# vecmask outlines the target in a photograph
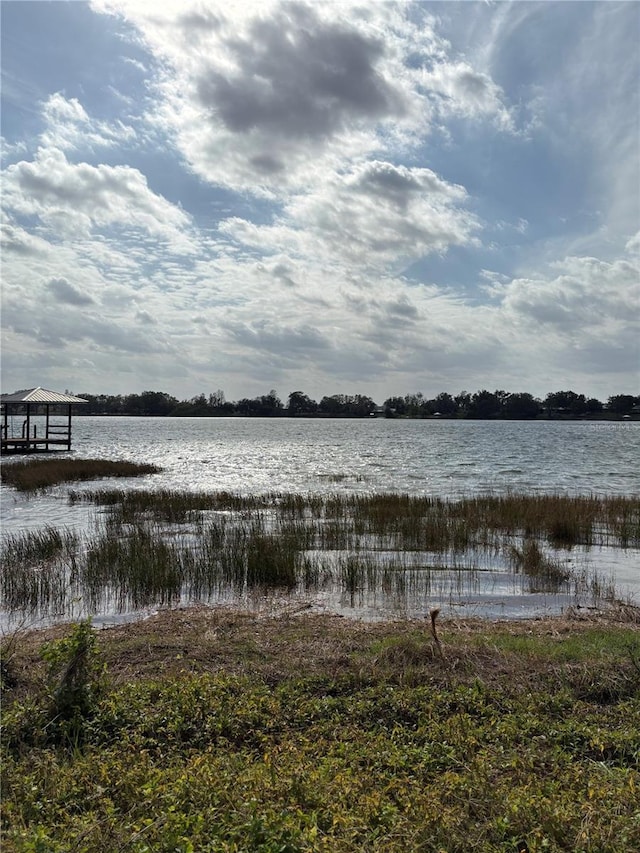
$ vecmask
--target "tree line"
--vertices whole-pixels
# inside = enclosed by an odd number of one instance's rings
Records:
[[[223,390],[218,390],[207,395],[203,393],[182,402],[166,392],[152,391],[126,395],[96,395],[85,393],[77,395],[87,400],[87,405],[81,407],[78,414],[189,417],[241,416],[246,417],[367,417],[378,415],[390,418],[435,418],[503,419],[640,417],[640,395],[615,394],[605,402],[571,391],[551,392],[543,400],[525,392],[517,393],[482,390],[472,393],[462,391],[456,395],[442,392],[433,398],[427,398],[421,392],[389,397],[380,407],[369,396],[337,394],[322,397],[318,402],[301,391],[291,391],[285,404],[274,390],[254,398],[244,398],[234,402],[227,401]]]

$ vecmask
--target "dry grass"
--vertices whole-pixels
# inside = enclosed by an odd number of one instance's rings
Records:
[[[563,616],[528,620],[438,619],[438,633],[443,653],[442,659],[433,641],[429,619],[370,622],[347,619],[340,616],[311,614],[306,607],[283,608],[278,615],[262,615],[225,607],[198,606],[176,609],[163,609],[148,618],[99,630],[99,650],[115,683],[174,675],[187,671],[243,675],[249,673],[272,684],[304,672],[306,677],[362,676],[368,667],[386,667],[399,678],[407,668],[421,668],[425,677],[449,679],[452,674],[497,682],[516,678],[534,683],[549,662],[543,654],[536,665],[534,655],[525,671],[511,653],[521,639],[554,645],[595,630],[636,632],[640,639],[640,608],[622,605],[604,612],[572,611]],[[19,630],[12,645],[11,666],[18,692],[29,692],[42,677],[41,645],[68,634],[68,625],[61,624],[41,629]]]
[[[13,487],[20,491],[39,491],[64,482],[83,481],[114,477],[132,477],[155,473],[161,470],[157,466],[126,461],[118,461],[103,459],[50,459],[30,459],[8,464],[3,464],[0,468],[0,477],[3,483]]]

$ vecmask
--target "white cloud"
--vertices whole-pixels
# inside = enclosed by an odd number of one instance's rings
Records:
[[[631,255],[640,255],[640,231],[639,231],[634,235],[626,242],[625,247],[626,251]]]
[[[138,170],[125,166],[91,165],[87,163],[74,164],[68,161],[63,152],[54,148],[45,149],[41,148],[33,161],[21,161],[5,169],[3,184],[3,200],[5,207],[18,215],[36,217],[54,234],[73,239],[80,235],[88,236],[94,229],[115,226],[165,239],[176,252],[192,252],[193,247],[187,233],[190,219],[187,214],[150,190],[144,177]]]
[[[94,303],[94,298],[87,294],[64,278],[58,278],[50,280],[48,287],[56,302],[63,304],[73,305],[77,306],[90,305]]]
[[[46,149],[72,150],[77,149],[114,146],[124,142],[132,142],[136,137],[136,132],[132,127],[119,121],[114,123],[100,122],[91,119],[77,98],[67,99],[59,92],[50,96],[43,106],[43,115],[47,126],[41,138],[41,145]]]
[[[117,31],[127,39],[104,38],[103,64],[63,81],[64,63],[55,54],[56,74],[49,92],[40,74],[27,120],[15,98],[7,115],[41,146],[33,157],[13,125],[6,150],[16,161],[3,172],[3,368],[18,388],[29,385],[24,370],[41,371],[33,379],[53,387],[69,366],[88,372],[85,390],[116,392],[159,386],[183,398],[218,385],[233,399],[275,386],[285,393],[295,387],[312,394],[361,391],[381,401],[390,393],[503,387],[545,394],[555,385],[606,397],[616,376],[637,376],[638,245],[633,153],[638,138],[633,59],[622,23],[629,4],[593,4],[583,13],[580,4],[473,4],[250,2],[105,2],[91,6],[121,16]],[[537,122],[518,127],[534,102]],[[10,69],[16,81],[35,69]],[[469,19],[467,39],[459,39],[461,22]],[[544,51],[549,39],[567,50]],[[457,21],[442,35],[447,17]]]
[[[434,101],[439,112],[443,114],[457,114],[472,118],[491,117],[501,129],[512,131],[514,127],[513,118],[504,103],[504,94],[487,73],[476,70],[467,62],[439,62],[431,70],[423,72],[421,82],[426,91],[435,96]]]
[[[627,375],[636,387],[640,367],[640,265],[627,257],[611,262],[589,257],[570,257],[554,264],[555,272],[543,277],[515,279],[502,287],[500,312],[516,337],[511,348],[525,362],[529,360],[543,376],[581,375],[583,387],[596,389],[590,392],[605,398],[612,393],[613,377]]]
[[[477,219],[463,207],[467,195],[464,188],[445,182],[429,169],[403,167],[375,160],[359,166],[349,173],[331,177],[322,188],[292,198],[276,225],[260,226],[235,218],[221,223],[221,230],[238,241],[265,251],[279,251],[284,245],[301,256],[333,264],[357,265],[361,268],[396,268],[434,252],[443,252],[451,246],[471,243],[479,226]]]
[[[612,338],[630,335],[633,326],[637,329],[640,309],[640,267],[626,259],[608,262],[589,257],[570,257],[553,265],[558,273],[553,277],[513,280],[504,289],[504,305],[517,321],[532,322],[555,329],[558,334],[574,339],[597,336]]]
[[[4,137],[0,135],[0,152],[3,162],[16,157],[24,156],[27,150],[26,142],[22,141],[14,142],[10,142]]]
[[[3,250],[6,259],[8,253],[20,256],[33,258],[42,257],[48,255],[50,248],[49,243],[40,237],[31,233],[14,222],[5,216],[1,225],[1,238]]]

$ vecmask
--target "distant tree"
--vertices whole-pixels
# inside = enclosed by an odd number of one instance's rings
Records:
[[[426,407],[427,401],[426,401],[422,392],[415,392],[417,393],[407,394],[404,399],[405,403],[405,410],[407,414],[414,417],[418,417],[427,414]]]
[[[143,415],[142,402],[139,394],[129,394],[124,397],[123,404],[123,410],[125,414],[132,415]]]
[[[239,414],[243,416],[255,416],[260,414],[260,403],[258,399],[254,398],[242,398],[236,402],[236,409]]]
[[[144,391],[140,394],[112,395],[82,393],[78,395],[88,402],[78,410],[78,415],[111,414],[193,416],[234,415],[273,417],[286,415],[319,414],[344,417],[364,417],[375,411],[377,405],[370,397],[360,394],[351,395],[337,394],[323,397],[318,404],[301,391],[291,391],[285,408],[274,389],[266,394],[252,399],[244,398],[235,403],[227,401],[223,390],[219,389],[206,396],[202,393],[180,402],[174,397],[162,391]],[[621,394],[610,396],[605,404],[595,398],[588,398],[573,391],[550,392],[542,402],[528,393],[508,393],[502,390],[491,392],[485,389],[472,394],[463,390],[454,397],[446,392],[440,392],[434,399],[426,399],[421,392],[389,397],[384,402],[385,411],[390,416],[423,417],[437,413],[447,416],[483,418],[529,418],[545,411],[549,417],[581,417],[605,412],[620,416],[640,412],[640,396]]]
[[[373,413],[376,408],[376,404],[373,399],[365,395],[357,394],[351,398],[349,409],[349,413],[355,416],[365,417]]]
[[[287,406],[289,416],[312,414],[318,411],[318,403],[301,391],[295,391],[290,393]]]
[[[200,393],[189,400],[178,403],[171,412],[171,416],[194,417],[206,417],[211,416],[214,412],[204,394]]]
[[[176,398],[164,392],[144,391],[140,396],[141,405],[144,414],[151,415],[166,415],[174,409],[178,402]]]
[[[281,416],[284,412],[284,408],[282,403],[278,396],[276,391],[272,388],[268,393],[260,398],[262,410],[262,415],[271,417],[276,416]]]
[[[585,405],[585,411],[588,413],[599,413],[603,411],[604,407],[602,402],[596,398],[587,398]]]
[[[622,415],[629,414],[634,407],[640,403],[640,397],[635,397],[631,395],[620,394],[609,397],[607,403],[607,410],[614,414]]]
[[[433,413],[438,413],[449,416],[453,415],[458,411],[458,406],[451,394],[445,392],[441,392],[433,399]]]
[[[383,406],[388,417],[389,416],[402,416],[406,414],[406,405],[404,397],[394,396],[396,397],[391,397],[384,401]]]
[[[339,394],[323,397],[318,406],[318,410],[324,414],[335,416],[365,417],[374,411],[376,407],[375,403],[370,397],[358,394],[354,396]]]
[[[586,412],[586,397],[582,394],[578,394],[572,391],[559,391],[548,394],[544,402],[544,406],[549,416],[560,416],[565,415],[576,416]]]
[[[230,402],[226,401],[225,393],[220,388],[214,392],[209,394],[208,401],[208,414],[211,416],[228,416],[233,414],[236,409],[235,404]]]
[[[471,395],[466,391],[460,391],[454,399],[456,403],[459,414],[463,416],[467,415],[471,402]]]
[[[482,390],[472,395],[467,411],[467,416],[471,418],[489,419],[499,417],[502,410],[502,396],[505,392],[497,392],[493,393],[486,390]]]
[[[131,394],[124,398],[123,409],[126,414],[137,415],[166,415],[173,410],[178,403],[177,399],[163,392],[145,391],[140,394]]]
[[[213,409],[217,409],[222,408],[226,405],[226,400],[224,390],[218,389],[214,392],[209,394],[208,402],[209,406]]]
[[[90,415],[97,414],[101,415],[106,414],[112,415],[124,413],[124,398],[120,395],[95,395],[84,393],[77,395],[88,401],[88,405],[78,406],[77,414],[84,415]]]
[[[507,395],[502,408],[503,415],[507,418],[522,419],[535,418],[541,411],[541,402],[528,393],[516,393]]]
[[[337,394],[339,395],[324,396],[319,403],[319,411],[328,415],[337,416],[346,414],[347,404],[346,397],[343,395]]]
[[[279,399],[275,390],[271,390],[268,394],[253,399],[243,398],[237,402],[236,407],[238,413],[247,416],[274,417],[284,415],[284,409],[281,400]]]

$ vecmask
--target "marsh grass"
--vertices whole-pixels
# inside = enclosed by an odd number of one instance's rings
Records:
[[[64,614],[69,582],[76,570],[80,538],[75,532],[64,529],[60,530],[51,526],[47,526],[42,529],[24,534],[10,534],[3,539],[1,556],[2,564],[1,586],[3,606],[10,611],[35,612],[41,610]]]
[[[248,497],[228,492],[197,492],[103,489],[69,492],[70,502],[91,502],[103,508],[92,529],[81,536],[52,528],[10,535],[2,542],[2,606],[14,613],[64,613],[65,599],[83,602],[86,612],[97,613],[104,598],[123,610],[181,601],[208,600],[229,590],[239,595],[256,589],[311,592],[332,583],[351,596],[377,592],[453,598],[479,590],[482,578],[478,568],[507,557],[513,575],[524,579],[523,592],[573,592],[607,600],[616,596],[612,584],[594,573],[578,572],[557,556],[560,550],[604,544],[621,548],[639,545],[639,499],[514,495],[446,501],[435,498],[393,494],[295,495],[275,492]]]
[[[134,477],[157,473],[162,469],[154,465],[131,462],[102,459],[30,459],[0,466],[0,477],[3,483],[13,487],[20,491],[40,491],[64,482],[85,481],[111,477]]]
[[[102,537],[88,546],[82,587],[89,591],[90,599],[95,606],[104,588],[111,587],[115,589],[121,607],[141,608],[153,604],[168,604],[179,599],[182,585],[181,554],[173,542],[168,542],[154,530],[142,525],[137,525],[118,536],[111,534]]]
[[[566,588],[571,577],[571,573],[556,560],[552,559],[545,555],[539,544],[531,538],[526,538],[520,548],[510,545],[510,557],[512,566],[516,572],[521,572],[527,575],[530,581],[530,591],[557,591]]]

